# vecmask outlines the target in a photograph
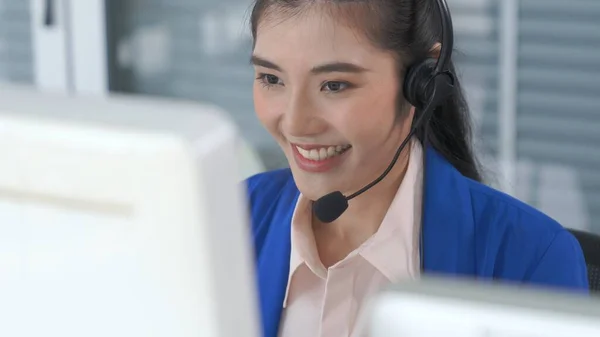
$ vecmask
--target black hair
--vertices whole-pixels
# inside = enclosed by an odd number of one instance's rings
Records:
[[[441,39],[441,28],[440,19],[433,0],[255,0],[250,19],[252,36],[255,42],[259,23],[267,16],[283,14],[283,18],[302,13],[312,7],[308,5],[317,5],[329,10],[329,14],[363,35],[377,47],[383,50],[392,52],[397,60],[397,70],[401,88],[406,69],[414,63],[431,56],[434,48]],[[468,105],[458,79],[455,83],[455,91],[447,101],[435,110],[427,126],[423,125],[422,130],[417,130],[416,134],[420,141],[430,145],[457,169],[462,175],[477,181],[483,181],[479,163],[475,155],[472,140],[472,123]],[[398,116],[406,115],[408,105],[400,89],[397,100]],[[450,63],[449,68],[455,73],[454,65]]]

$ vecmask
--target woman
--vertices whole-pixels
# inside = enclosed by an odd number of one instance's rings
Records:
[[[248,185],[256,253],[264,336],[356,336],[362,331],[358,318],[366,300],[384,284],[417,277],[422,273],[495,279],[582,290],[587,288],[585,264],[580,247],[573,237],[555,221],[521,202],[481,184],[481,174],[472,149],[468,109],[459,85],[451,96],[417,132],[385,179],[363,194],[351,200],[349,208],[334,222],[324,224],[312,212],[313,201],[333,191],[351,194],[374,180],[386,169],[399,146],[410,132],[415,110],[401,94],[405,68],[427,55],[435,58],[439,52],[440,30],[433,0],[365,0],[257,0],[251,18],[254,46],[252,59],[255,69],[254,99],[257,116],[279,144],[288,159],[290,168],[257,175],[249,179]],[[425,125],[429,131],[424,145]]]

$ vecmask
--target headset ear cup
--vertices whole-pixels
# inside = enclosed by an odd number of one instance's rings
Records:
[[[434,74],[437,60],[432,58],[428,58],[408,68],[404,79],[403,90],[406,100],[412,105],[418,108],[423,108],[427,102],[429,95],[433,92],[429,85],[433,85],[432,79]]]

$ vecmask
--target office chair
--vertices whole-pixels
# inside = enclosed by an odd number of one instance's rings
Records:
[[[590,290],[592,292],[600,292],[600,235],[598,235],[578,230],[570,229],[569,230],[579,242],[582,248],[586,262],[588,271],[588,278]]]

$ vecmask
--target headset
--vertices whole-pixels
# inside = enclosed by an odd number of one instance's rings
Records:
[[[323,224],[332,222],[341,216],[348,207],[348,201],[367,191],[384,179],[394,166],[403,150],[419,128],[424,125],[423,146],[426,151],[427,131],[429,122],[435,110],[453,94],[455,86],[455,76],[450,68],[450,62],[453,49],[454,36],[451,15],[446,0],[434,0],[441,24],[441,50],[438,58],[426,58],[418,61],[407,69],[402,89],[405,98],[415,109],[415,117],[410,131],[397,150],[390,164],[378,178],[356,192],[348,196],[343,195],[340,191],[334,191],[314,201],[313,206],[313,213]],[[423,269],[423,233],[421,225],[420,243],[421,269]],[[424,162],[426,156],[424,152]]]

